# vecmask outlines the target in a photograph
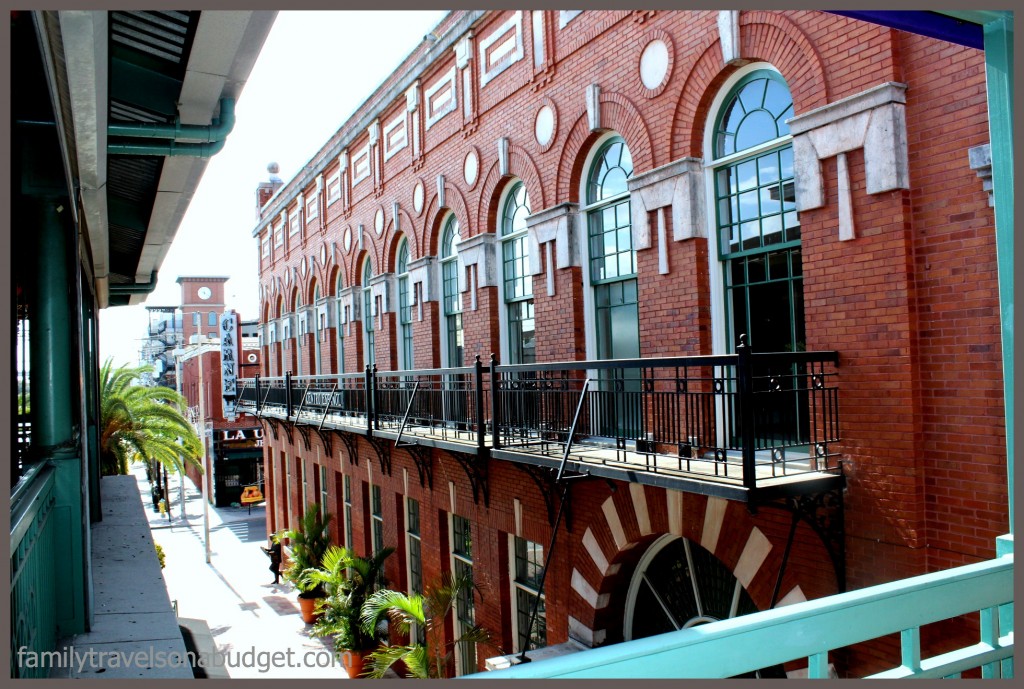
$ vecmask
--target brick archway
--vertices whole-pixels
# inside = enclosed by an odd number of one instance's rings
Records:
[[[719,498],[647,487],[634,483],[607,498],[579,541],[569,586],[576,594],[571,602],[568,623],[570,636],[592,647],[622,641],[625,598],[634,569],[648,546],[660,537],[669,534],[691,540],[717,557],[745,588],[759,609],[768,609],[781,564],[783,544],[775,543],[758,527],[744,505]],[[803,591],[790,580],[788,588],[783,588],[778,605],[805,599]]]

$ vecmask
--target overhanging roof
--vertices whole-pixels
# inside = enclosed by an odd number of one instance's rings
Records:
[[[64,178],[92,257],[92,279],[100,306],[140,303],[155,286],[157,274],[209,160],[169,149],[166,154],[127,155],[110,151],[109,125],[212,125],[221,117],[221,102],[237,100],[273,23],[276,12],[210,11],[37,11],[32,14],[61,150]],[[15,105],[15,132],[21,121]]]

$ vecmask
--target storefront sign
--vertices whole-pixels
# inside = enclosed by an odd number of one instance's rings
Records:
[[[233,421],[236,417],[237,381],[238,364],[237,359],[237,331],[236,314],[232,312],[226,312],[221,315],[220,321],[221,357],[221,371],[223,406],[223,418]]]

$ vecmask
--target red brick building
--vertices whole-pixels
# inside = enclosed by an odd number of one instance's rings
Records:
[[[258,375],[260,368],[260,352],[254,337],[244,338],[245,328],[234,311],[225,308],[224,290],[228,277],[184,276],[177,279],[182,288],[182,304],[180,308],[186,345],[175,353],[180,375],[180,391],[187,401],[189,418],[198,428],[210,431],[207,443],[209,476],[205,482],[201,473],[187,464],[186,471],[196,486],[203,492],[209,485],[212,502],[219,507],[239,503],[244,486],[263,484],[262,457],[263,428],[250,417],[234,413],[226,396],[224,377],[233,375],[237,379]],[[225,313],[233,314],[235,326],[231,332],[224,332],[222,320]],[[229,352],[234,365],[225,356],[225,351]]]
[[[981,51],[817,11],[497,11],[451,13],[295,177],[260,187],[259,207],[262,379],[246,409],[262,416],[270,530],[292,525],[306,502],[325,504],[336,517],[333,538],[363,554],[384,544],[398,547],[385,572],[393,588],[414,589],[445,571],[471,568],[482,594],[456,616],[488,626],[507,654],[521,649],[545,559],[543,624],[533,643],[596,646],[990,558],[1008,519],[994,218],[983,182],[971,167],[967,151],[988,143],[984,62]],[[831,659],[840,674],[891,665],[900,655],[896,641],[845,650]],[[933,649],[967,631],[962,623],[923,632]],[[480,667],[495,650],[459,653],[458,672]],[[744,389],[744,354],[761,363]],[[458,371],[389,375],[389,371],[462,368]],[[578,408],[584,425],[569,426]]]

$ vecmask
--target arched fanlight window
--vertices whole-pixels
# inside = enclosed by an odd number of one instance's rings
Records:
[[[526,219],[531,213],[530,200],[524,183],[520,181],[514,184],[507,195],[502,211],[501,225],[504,295],[508,328],[509,363],[514,364],[534,363],[536,359],[535,352],[535,334],[534,303],[532,289],[532,277],[528,271],[529,247]]]
[[[463,336],[461,295],[459,289],[457,251],[458,242],[460,241],[458,220],[452,214],[446,222],[442,236],[441,255],[441,262],[443,301],[443,323],[445,340],[447,344],[447,367],[463,367]]]
[[[373,366],[375,362],[375,329],[373,303],[373,298],[370,285],[370,281],[373,275],[371,258],[367,257],[364,264],[362,285],[363,307],[362,319],[364,334],[364,366]]]
[[[396,264],[396,271],[398,275],[399,309],[399,339],[400,369],[413,369],[412,307],[410,288],[410,279],[408,266],[409,260],[409,249],[407,239],[403,238],[399,246]]]
[[[801,236],[795,201],[793,151],[786,119],[793,116],[794,107],[787,85],[779,74],[771,70],[757,70],[745,76],[731,88],[715,121],[713,143],[714,158],[723,162],[715,168],[716,221],[719,256],[724,265],[728,332],[726,341],[734,348],[740,336],[746,334],[748,343],[758,351],[792,351],[804,348]]]
[[[337,364],[336,371],[339,373],[345,373],[345,344],[344,307],[341,295],[343,284],[341,272],[337,274],[335,285],[336,309],[337,357]]]
[[[602,145],[593,162],[587,180],[587,214],[590,282],[593,288],[596,314],[597,358],[630,358],[639,356],[638,291],[636,277],[636,254],[632,245],[630,200],[626,181],[633,175],[632,158],[622,137],[613,137]]]

